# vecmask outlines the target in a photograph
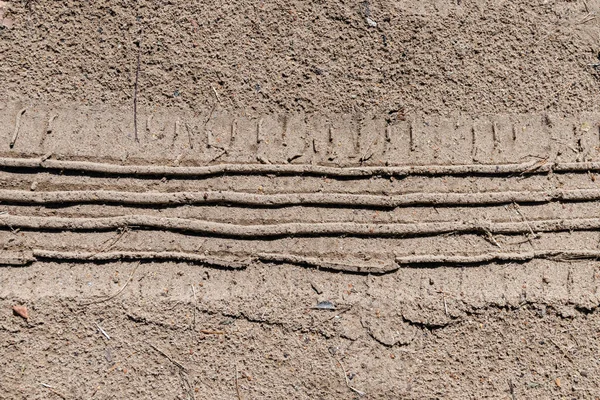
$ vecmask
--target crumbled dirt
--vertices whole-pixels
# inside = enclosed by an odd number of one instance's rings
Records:
[[[0,378],[0,398],[300,399],[391,398],[594,398],[600,390],[597,333],[600,328],[599,210],[600,104],[597,73],[600,1],[283,2],[136,2],[135,7],[119,1],[65,2],[31,0],[0,2]],[[137,113],[132,110],[138,53],[140,63]]]
[[[141,52],[139,103],[152,108],[174,107],[193,110],[214,104],[216,91],[223,107],[257,114],[291,112],[347,113],[352,112],[448,114],[460,112],[472,115],[550,111],[565,113],[595,110],[599,101],[597,72],[588,65],[599,62],[597,1],[461,1],[437,0],[406,2],[284,2],[280,1],[176,2],[137,1],[135,6],[114,0],[87,2],[54,2],[36,0],[10,2],[7,16],[16,22],[11,28],[0,29],[2,99],[38,100],[45,104],[68,103],[122,106],[131,102],[138,52]],[[376,27],[369,26],[366,17],[377,23]]]

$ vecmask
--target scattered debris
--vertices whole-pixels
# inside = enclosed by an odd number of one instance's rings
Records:
[[[555,381],[555,385],[560,388],[561,386],[561,382],[560,378],[556,378]]]
[[[14,314],[19,316],[25,319],[26,321],[29,318],[28,311],[27,307],[22,305],[16,305],[12,307],[12,309]]]
[[[365,19],[367,23],[370,27],[377,27],[377,23],[370,18],[368,17],[365,18]]]
[[[336,310],[336,307],[332,302],[328,301],[321,301],[316,305],[312,307],[313,309],[326,310]]]

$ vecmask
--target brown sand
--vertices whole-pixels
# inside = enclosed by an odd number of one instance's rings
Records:
[[[600,393],[600,314],[599,223],[600,119],[598,80],[600,1],[507,1],[305,2],[296,1],[162,2],[61,2],[0,0],[0,399],[83,398],[213,399],[594,398]],[[14,306],[27,306],[28,319],[13,311]]]

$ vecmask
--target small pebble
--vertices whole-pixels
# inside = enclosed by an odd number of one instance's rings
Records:
[[[366,21],[369,26],[372,27],[377,27],[377,23],[368,17],[366,17]]]
[[[35,191],[37,188],[38,184],[35,180],[31,185],[30,189],[31,191]]]

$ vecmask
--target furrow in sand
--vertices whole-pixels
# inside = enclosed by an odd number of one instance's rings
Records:
[[[260,194],[226,191],[184,192],[161,193],[94,190],[74,191],[35,192],[19,190],[0,190],[0,202],[29,205],[60,204],[81,204],[86,203],[143,206],[211,205],[222,204],[262,207],[305,206],[375,207],[388,208],[423,205],[450,206],[457,205],[472,206],[516,203],[546,203],[552,201],[600,201],[600,189],[583,189],[581,190],[516,191],[476,193],[412,193],[388,196],[383,195],[330,193],[294,193]]]
[[[550,232],[596,230],[600,229],[600,218],[578,219],[553,219],[516,222],[465,221],[414,223],[386,223],[380,224],[347,222],[329,223],[290,223],[255,225],[240,225],[192,219],[161,217],[143,215],[91,218],[81,218],[22,216],[3,214],[0,218],[0,225],[10,229],[91,231],[111,230],[124,227],[139,228],[228,237],[244,239],[297,236],[341,236],[346,235],[368,237],[407,237],[453,233],[488,232],[498,234],[520,234],[533,232]]]

